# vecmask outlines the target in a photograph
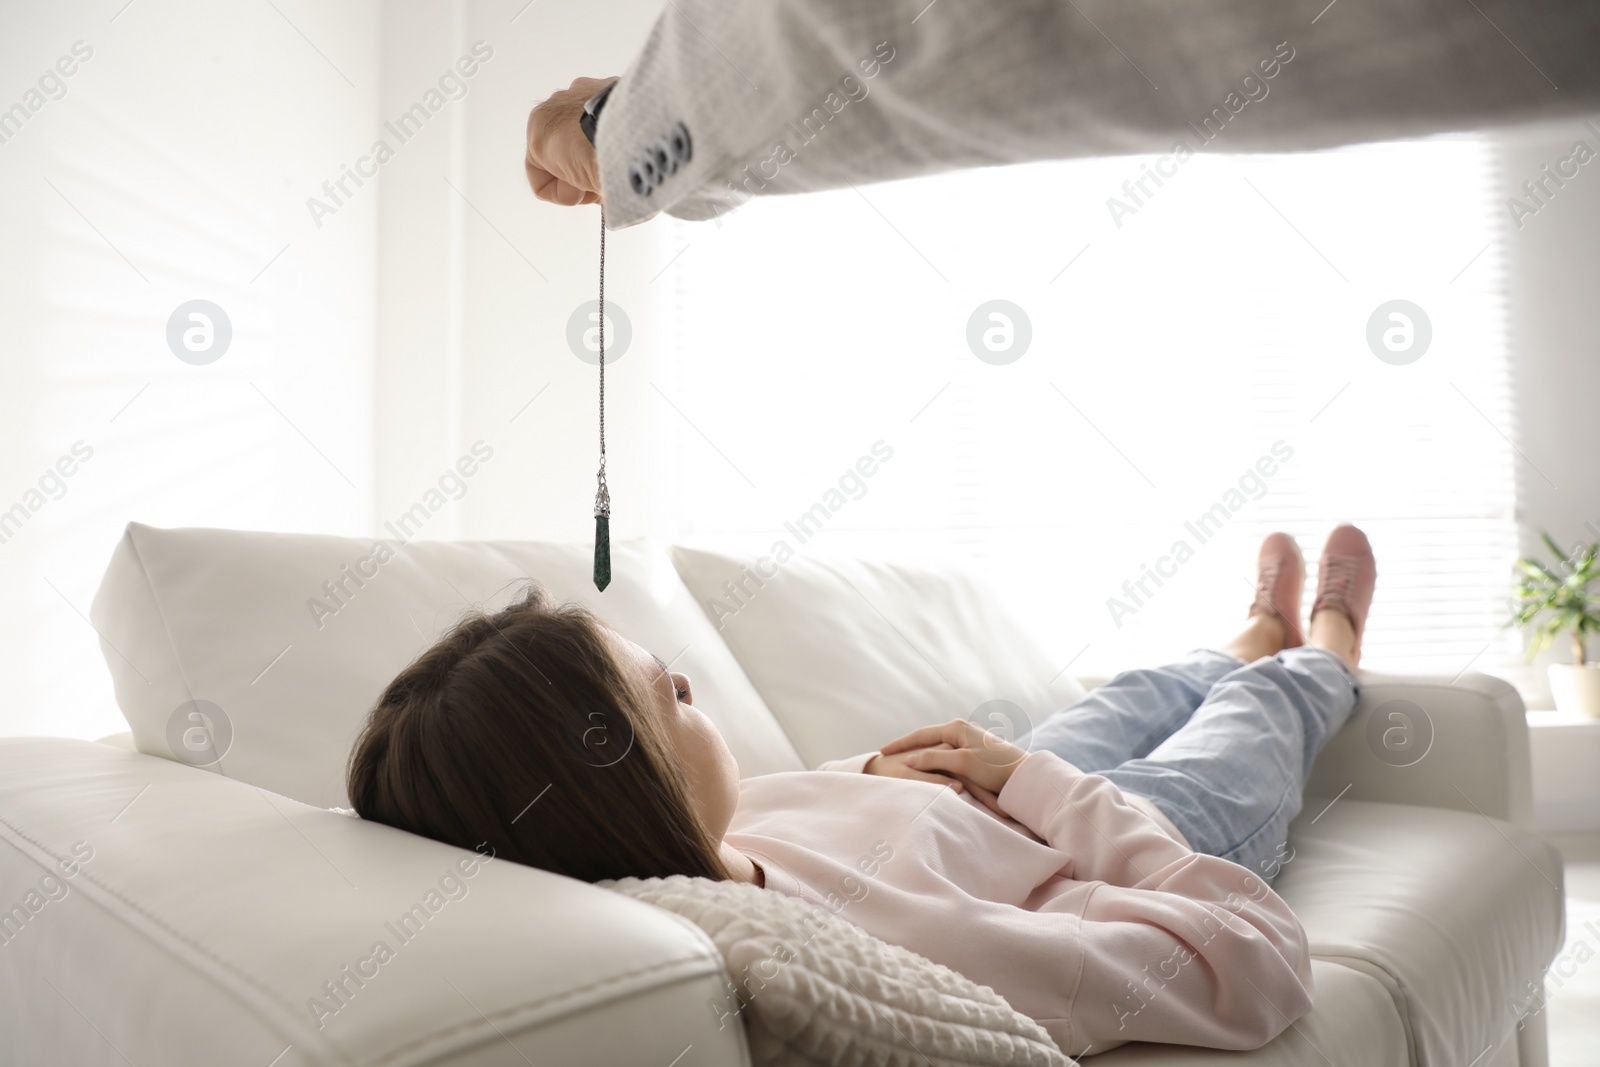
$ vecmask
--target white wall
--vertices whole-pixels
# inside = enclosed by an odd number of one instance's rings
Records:
[[[467,97],[450,105],[384,167],[377,319],[376,424],[379,471],[375,513],[379,524],[407,510],[474,441],[482,439],[496,451],[459,497],[430,518],[422,537],[474,536],[586,540],[591,537],[596,453],[596,368],[581,362],[567,346],[567,319],[580,304],[596,298],[599,227],[598,208],[555,208],[533,198],[522,170],[523,131],[530,107],[576,77],[619,73],[642,42],[661,6],[654,0],[616,0],[579,5],[408,1],[385,6],[384,116],[398,114],[449,65],[479,42],[494,52],[469,81]],[[618,502],[612,532],[618,539],[646,533],[651,419],[660,417],[646,380],[654,335],[649,279],[660,269],[663,227],[641,227],[608,236],[608,303],[627,309],[636,342],[608,372],[608,443],[616,449],[609,479]]]
[[[109,0],[0,7],[0,108],[38,103],[0,148],[0,510],[23,506],[0,549],[0,658],[6,681],[0,732],[94,736],[122,729],[97,639],[85,616],[107,559],[126,522],[359,532],[371,511],[371,341],[377,202],[372,196],[318,231],[303,201],[370,134],[378,104],[378,8],[376,3],[228,5],[182,0],[133,4]],[[222,306],[234,329],[230,349],[207,367],[182,363],[166,345],[167,321],[178,305],[200,297]],[[33,496],[46,472],[79,441],[93,456],[58,488]],[[46,96],[29,97],[42,75],[78,43],[88,58]]]
[[[0,512],[23,503],[0,549],[0,656],[8,678],[0,732],[95,736],[121,729],[96,635],[85,618],[106,560],[126,521],[379,535],[480,438],[497,454],[419,534],[424,537],[489,536],[588,538],[593,533],[594,371],[566,348],[566,318],[593,294],[598,216],[536,203],[521,172],[522,132],[528,107],[577,75],[622,70],[659,10],[654,0],[568,5],[504,2],[210,5],[195,0],[111,1],[0,9],[0,109],[24,101],[37,78],[80,40],[91,53],[0,147]],[[648,486],[647,343],[611,374],[617,537],[644,532]],[[200,297],[221,305],[233,324],[231,349],[208,367],[181,363],[166,346],[166,322],[178,304]],[[610,293],[650,338],[648,284],[660,229],[612,235]],[[494,52],[404,144],[388,127],[480,41]],[[29,493],[78,440],[93,457],[45,495]],[[374,168],[372,148],[387,139],[394,156]],[[346,171],[378,172],[357,184]]]
[[[1577,175],[1558,187],[1541,170],[1573,155],[1575,142],[1584,141],[1592,152],[1600,153],[1600,123],[1573,121],[1522,130],[1505,138],[1502,157],[1504,195],[1539,209],[1515,222],[1508,204],[1506,257],[1512,305],[1512,346],[1518,402],[1518,447],[1524,458],[1519,470],[1518,516],[1526,551],[1548,554],[1536,540],[1537,530],[1546,529],[1562,544],[1600,540],[1600,330],[1596,329],[1595,300],[1600,281],[1600,156],[1577,168]],[[1546,181],[1543,206],[1530,199],[1522,187],[1530,180]],[[1569,649],[1560,647],[1540,661],[1571,662]],[[1543,670],[1530,673],[1529,687],[1542,686]],[[1600,642],[1591,642],[1590,657],[1600,655]]]
[[[1600,337],[1595,324],[1595,298],[1600,282],[1600,157],[1578,167],[1578,174],[1559,186],[1547,179],[1540,205],[1525,195],[1523,183],[1544,177],[1542,169],[1571,156],[1577,141],[1600,153],[1600,123],[1573,121],[1524,130],[1506,139],[1501,162],[1506,198],[1516,197],[1538,211],[1515,222],[1508,205],[1507,264],[1511,285],[1514,363],[1518,401],[1518,447],[1525,458],[1520,467],[1518,515],[1525,551],[1546,555],[1535,534],[1547,529],[1561,545],[1600,540]],[[1535,714],[1534,721],[1552,720],[1535,728],[1531,742],[1536,812],[1541,827],[1553,830],[1600,830],[1600,723],[1583,723]],[[1519,679],[1533,706],[1550,706],[1545,664],[1571,661],[1570,649],[1560,641]],[[1589,641],[1590,660],[1600,655],[1600,641]]]

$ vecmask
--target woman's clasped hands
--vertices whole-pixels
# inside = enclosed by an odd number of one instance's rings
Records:
[[[954,719],[942,724],[920,728],[886,744],[866,763],[865,773],[929,782],[947,786],[957,792],[968,792],[997,814],[1005,816],[996,799],[1016,768],[1028,755],[1027,751],[967,720]]]

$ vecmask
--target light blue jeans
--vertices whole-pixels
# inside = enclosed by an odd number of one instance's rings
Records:
[[[1056,713],[1016,743],[1030,750],[1049,750],[1084,771],[1099,774],[1127,792],[1148,798],[1170,819],[1195,851],[1220,856],[1246,867],[1269,883],[1277,875],[1288,825],[1301,808],[1303,787],[1319,750],[1345,722],[1357,703],[1360,684],[1341,659],[1323,650],[1300,647],[1249,663],[1216,651],[1200,650],[1169,666],[1124,672],[1073,706]]]

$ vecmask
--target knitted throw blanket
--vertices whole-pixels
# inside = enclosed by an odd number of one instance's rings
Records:
[[[760,1067],[814,1067],[823,1063],[848,1067],[967,1067],[1066,1067],[1072,1062],[1033,1020],[1013,1010],[998,993],[909,950],[878,939],[827,908],[749,884],[676,876],[661,879],[625,879],[597,884],[679,914],[704,930],[723,955],[727,969],[725,1023],[744,1020],[753,1062]]]

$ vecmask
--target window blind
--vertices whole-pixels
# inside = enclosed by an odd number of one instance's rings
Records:
[[[757,546],[785,539],[798,551],[955,559],[987,576],[1073,675],[1097,676],[1225,640],[1241,622],[1252,593],[1255,548],[1264,532],[1281,528],[1302,539],[1312,576],[1322,537],[1339,521],[1357,521],[1373,537],[1381,578],[1364,650],[1370,667],[1450,676],[1514,663],[1516,635],[1503,631],[1518,472],[1507,362],[1501,209],[1492,194],[1494,155],[1482,139],[1450,137],[1291,156],[1194,155],[1158,185],[1147,177],[1157,157],[1037,164],[753,202],[717,223],[674,223],[653,288],[671,334],[653,370],[667,536]],[[856,458],[881,440],[894,453],[801,546],[784,525],[824,500]],[[984,329],[1014,348],[985,356]]]

